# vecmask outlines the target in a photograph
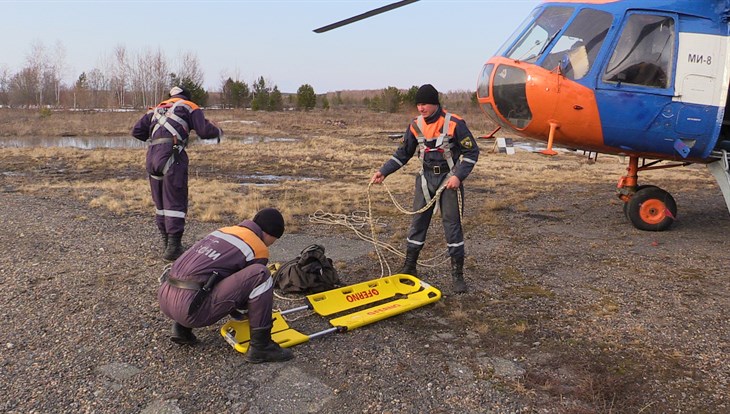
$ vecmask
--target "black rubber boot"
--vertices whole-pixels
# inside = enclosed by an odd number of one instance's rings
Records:
[[[160,236],[162,243],[162,249],[163,255],[166,250],[168,245],[168,235],[166,232],[160,231]]]
[[[174,322],[172,329],[172,336],[169,338],[175,343],[181,345],[193,345],[198,342],[196,336],[192,332],[192,328],[186,327],[176,322]]]
[[[417,261],[420,253],[419,249],[408,248],[406,254],[405,260],[402,268],[400,271],[401,274],[407,274],[412,276],[417,277]]]
[[[261,328],[251,328],[251,338],[248,351],[246,353],[246,361],[250,363],[275,362],[286,361],[293,358],[293,354],[291,350],[282,348],[275,342],[271,338],[271,326]]]
[[[168,237],[168,242],[165,250],[163,256],[164,260],[172,261],[176,260],[183,252],[182,243],[181,245],[182,234],[170,234]]]
[[[452,273],[453,285],[452,283],[453,292],[457,294],[466,293],[468,289],[463,276],[463,271],[464,257],[462,256],[460,257],[451,257],[451,269]]]

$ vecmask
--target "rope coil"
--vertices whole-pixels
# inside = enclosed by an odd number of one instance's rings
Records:
[[[371,188],[374,183],[370,182],[367,188],[368,212],[356,211],[348,215],[329,213],[319,210],[309,216],[310,223],[340,225],[348,228],[354,232],[359,238],[372,244],[379,261],[381,272],[381,277],[392,274],[391,268],[385,257],[385,252],[389,252],[401,258],[405,258],[405,253],[387,243],[378,240],[376,234],[376,227],[386,227],[385,223],[373,218],[372,211],[372,195]],[[425,206],[416,211],[409,211],[398,202],[386,183],[382,183],[392,202],[398,211],[407,215],[421,214],[431,208],[440,199],[443,192],[446,188],[444,182]],[[447,249],[443,254],[427,259],[418,261],[419,265],[432,268],[440,265],[449,260]],[[458,207],[461,221],[463,222],[462,199],[461,192],[457,190]],[[370,235],[365,234],[362,230],[368,224],[370,231]],[[447,258],[442,259],[443,255]]]

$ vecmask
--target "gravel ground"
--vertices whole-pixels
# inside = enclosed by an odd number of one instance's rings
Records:
[[[167,340],[170,323],[159,311],[156,301],[157,278],[163,266],[151,217],[132,213],[121,216],[90,206],[62,189],[31,195],[15,190],[49,172],[30,168],[24,173],[0,175],[0,292],[1,314],[0,411],[10,413],[94,412],[99,413],[357,413],[721,413],[730,411],[729,316],[730,286],[728,282],[730,217],[717,188],[709,185],[674,193],[682,209],[680,219],[669,232],[643,233],[627,224],[617,200],[609,200],[613,179],[586,185],[566,184],[527,202],[526,208],[503,208],[491,223],[471,223],[467,228],[467,278],[472,288],[467,295],[451,296],[446,265],[424,270],[421,277],[444,291],[440,302],[343,334],[334,334],[294,347],[295,360],[278,364],[250,365],[219,336],[220,324],[196,331],[201,343],[194,347],[179,347]],[[379,277],[379,265],[367,244],[327,225],[302,223],[297,234],[287,235],[271,249],[274,260],[289,258],[312,241],[323,244],[348,284]],[[467,217],[486,199],[500,197],[501,190],[475,179],[469,184]],[[221,224],[190,221],[184,242],[189,244]],[[327,321],[313,314],[291,323],[307,333],[325,327]],[[300,303],[279,298],[276,305],[284,309]],[[429,237],[439,242],[443,239],[436,229]]]

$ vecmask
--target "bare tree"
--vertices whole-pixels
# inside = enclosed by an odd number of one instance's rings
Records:
[[[46,68],[48,64],[46,56],[45,46],[41,41],[36,39],[31,43],[31,50],[29,54],[26,58],[26,66],[19,74],[23,80],[22,85],[31,86],[35,88],[34,94],[35,96],[35,104],[40,107],[43,103],[44,99],[44,86],[42,80],[43,75],[46,71]],[[28,76],[35,76],[35,80],[28,79]]]
[[[110,81],[108,79],[100,69],[96,68],[87,73],[85,84],[90,98],[89,106],[97,108],[106,106],[106,99],[110,85]]]
[[[197,55],[193,52],[184,52],[180,59],[179,66],[176,73],[180,79],[187,79],[197,86],[202,86],[204,81],[204,73],[201,68]]]
[[[164,54],[160,48],[154,52],[149,49],[137,54],[134,59],[134,63],[130,67],[130,82],[135,98],[135,105],[147,107],[154,105],[161,100],[168,93],[169,79],[169,71],[167,62]]]
[[[35,105],[39,89],[40,78],[33,67],[26,67],[11,77],[9,81],[8,93],[9,95],[9,104],[12,106],[30,106]]]
[[[170,71],[163,51],[159,47],[156,52],[152,54],[150,62],[153,91],[153,103],[156,103],[162,100],[164,96],[166,96],[169,90],[169,77]]]
[[[26,59],[26,67],[24,68],[22,77],[33,75],[37,78],[32,82],[23,82],[27,85],[33,84],[36,88],[36,95],[35,104],[39,106],[49,104],[60,105],[60,98],[62,86],[62,77],[66,67],[65,60],[65,49],[61,43],[57,42],[51,54],[41,40],[35,40],[31,45],[31,50]]]
[[[125,46],[121,45],[117,45],[114,50],[114,62],[111,68],[111,83],[118,106],[123,108],[125,105],[125,97],[127,90],[131,69]]]
[[[9,104],[9,93],[10,73],[8,68],[4,66],[0,67],[0,106],[4,106]]]
[[[134,94],[134,105],[139,106],[148,107],[152,105],[155,98],[154,85],[154,81],[152,73],[152,61],[155,55],[149,50],[137,53],[134,57],[133,62],[130,66],[130,75],[131,87]]]
[[[133,105],[138,107],[141,106],[147,106],[145,93],[146,89],[146,82],[148,78],[147,73],[147,67],[144,58],[141,54],[137,54],[133,57],[134,61],[130,66],[130,87],[134,98]]]
[[[60,97],[62,86],[62,79],[67,69],[65,58],[66,58],[66,49],[60,41],[57,41],[55,45],[53,56],[49,64],[47,78],[53,88],[56,106],[60,106]]]

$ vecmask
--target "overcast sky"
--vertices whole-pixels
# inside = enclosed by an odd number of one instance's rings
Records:
[[[304,83],[312,85],[316,93],[340,90],[380,89],[390,86],[403,88],[432,82],[440,91],[459,90],[475,90],[478,74],[485,63],[541,0],[423,0],[377,16],[322,34],[314,34],[313,29],[389,4],[393,0],[373,1],[335,0],[308,1],[290,0],[251,1],[247,0],[178,1],[32,0],[0,0],[3,24],[3,39],[0,43],[0,68],[15,73],[24,66],[34,44],[42,44],[50,54],[60,44],[65,52],[64,82],[71,84],[83,72],[104,67],[116,46],[124,46],[129,54],[139,54],[161,48],[172,68],[183,53],[194,52],[205,75],[205,88],[218,91],[222,79],[230,77],[250,84],[261,75],[283,92],[294,92]]]

